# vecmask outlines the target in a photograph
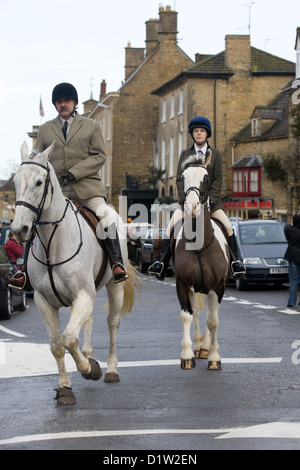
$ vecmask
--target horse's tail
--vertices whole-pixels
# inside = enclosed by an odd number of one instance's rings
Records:
[[[136,296],[136,287],[138,291],[138,298],[140,297],[141,291],[141,287],[138,276],[137,277],[137,272],[129,261],[126,267],[128,274],[128,279],[124,283],[124,297],[123,304],[121,312],[121,316],[124,316],[132,311],[135,302]]]

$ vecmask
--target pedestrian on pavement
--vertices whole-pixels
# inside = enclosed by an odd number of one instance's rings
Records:
[[[230,249],[231,259],[231,268],[235,279],[241,278],[246,272],[244,265],[238,258],[238,250],[235,235],[228,219],[223,209],[221,199],[222,177],[222,159],[219,151],[209,146],[208,139],[212,136],[211,123],[205,116],[196,116],[189,122],[189,132],[194,142],[190,148],[182,151],[178,165],[176,183],[181,207],[176,210],[170,221],[166,231],[166,236],[163,241],[161,258],[150,266],[148,270],[150,274],[155,275],[158,279],[163,280],[167,271],[171,256],[170,243],[170,238],[175,224],[183,219],[184,215],[184,202],[185,198],[184,187],[184,182],[182,176],[185,161],[190,157],[194,155],[206,157],[211,151],[211,159],[207,167],[209,182],[210,213],[224,225],[228,233],[228,244]]]
[[[287,224],[285,225],[284,230],[285,235],[288,245],[284,258],[289,262],[289,294],[288,303],[287,307],[291,308],[297,306],[297,296],[298,284],[300,281],[300,214],[295,214],[293,217],[293,225]]]
[[[5,244],[4,247],[9,257],[13,264],[15,264],[18,269],[19,267],[16,263],[17,259],[22,257],[24,250],[24,244],[17,241],[12,232],[11,230],[9,233],[9,238]]]
[[[54,87],[52,94],[52,102],[59,116],[40,125],[36,143],[36,152],[42,152],[55,141],[54,149],[49,159],[61,184],[63,194],[67,197],[78,202],[96,213],[100,217],[102,234],[108,254],[115,282],[120,282],[126,280],[128,276],[123,262],[117,230],[117,214],[106,203],[106,194],[104,186],[99,175],[100,170],[104,164],[106,159],[105,145],[99,124],[94,120],[82,116],[77,112],[78,96],[76,88],[71,83],[60,83]],[[10,284],[17,284],[19,288],[21,283],[20,277],[12,279]]]

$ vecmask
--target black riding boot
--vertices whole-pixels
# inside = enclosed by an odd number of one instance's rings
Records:
[[[161,251],[161,255],[160,260],[153,263],[148,269],[148,273],[152,275],[156,275],[157,279],[158,279],[163,281],[166,275],[171,257],[170,240],[169,238],[165,238],[167,239],[163,239]]]
[[[105,241],[106,248],[108,255],[114,278],[114,282],[117,283],[124,281],[128,278],[128,274],[124,265],[120,246],[119,239],[115,224],[111,224],[107,229],[104,229],[107,234]]]
[[[246,273],[246,269],[244,265],[238,258],[238,250],[236,241],[236,237],[233,233],[228,239],[228,244],[231,257],[231,268],[234,279],[239,279]]]

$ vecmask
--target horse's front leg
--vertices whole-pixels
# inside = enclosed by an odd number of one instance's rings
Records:
[[[193,319],[193,312],[190,300],[190,291],[188,287],[179,279],[177,279],[176,284],[178,298],[181,306],[180,317],[183,327],[183,336],[181,346],[182,347],[180,356],[181,360],[181,368],[185,370],[192,369],[196,366],[195,357],[194,353],[192,349],[192,342],[190,334],[190,330]]]
[[[219,303],[217,294],[212,291],[207,295],[208,308],[207,323],[207,327],[210,333],[211,340],[210,345],[210,353],[208,357],[208,370],[221,370],[221,359],[219,353],[219,347],[217,339],[217,332],[219,324],[218,314],[220,305]]]
[[[56,360],[59,374],[59,387],[57,390],[57,397],[58,404],[74,404],[76,401],[75,396],[71,388],[71,382],[65,367],[65,348],[60,330],[60,325],[59,321],[58,310],[51,306],[48,302],[45,297],[41,295],[38,291],[35,291],[34,296],[35,303],[43,318],[49,335],[51,351]]]
[[[108,358],[107,363],[108,366],[104,381],[107,383],[119,382],[119,375],[117,369],[116,369],[118,362],[116,347],[117,341],[117,334],[120,324],[120,316],[123,303],[124,295],[124,288],[123,283],[115,284],[112,279],[106,286],[107,290],[109,307],[107,322],[109,331],[110,339],[110,346]]]
[[[92,354],[92,350],[90,344],[90,340],[94,303],[94,299],[86,291],[81,290],[73,302],[69,321],[63,333],[63,339],[65,347],[71,354],[76,364],[78,370],[86,380],[98,380],[102,377],[102,372],[99,363],[91,358],[87,358],[85,355],[89,350]],[[83,326],[87,326],[87,331],[85,334],[85,341],[83,349],[85,354],[83,354],[80,350],[78,342],[80,332]]]

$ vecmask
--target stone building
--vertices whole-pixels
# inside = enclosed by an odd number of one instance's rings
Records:
[[[177,13],[169,6],[159,8],[159,19],[149,19],[146,23],[146,33],[145,48],[133,48],[129,43],[125,49],[125,79],[118,92],[105,94],[91,111],[87,115],[99,122],[105,137],[108,159],[102,173],[110,201],[118,209],[120,191],[126,187],[126,175],[132,177],[141,190],[144,186],[140,184],[149,178],[148,165],[152,165],[154,160],[154,153],[155,131],[158,119],[158,97],[150,93],[153,89],[159,87],[186,68],[195,63],[181,50],[177,43]],[[151,202],[153,202],[153,195],[149,195]],[[141,197],[137,193],[137,198]]]
[[[223,156],[223,196],[232,197],[233,191],[233,176],[232,165],[245,154],[242,152],[255,153],[253,149],[247,148],[236,154],[234,136],[238,134],[249,120],[256,106],[271,102],[281,90],[295,75],[295,64],[250,46],[250,39],[249,35],[228,35],[225,39],[225,51],[213,56],[196,55],[196,64],[182,72],[152,92],[159,97],[159,119],[156,135],[156,165],[166,169],[166,180],[159,185],[160,196],[169,196],[177,199],[176,183],[175,177],[177,162],[182,149],[192,145],[192,140],[188,133],[188,124],[191,118],[197,115],[204,115],[210,119],[212,126],[212,137],[210,141],[210,145],[220,150]],[[249,216],[249,211],[238,215]],[[254,196],[262,198],[257,190]],[[229,209],[227,215],[237,215],[232,213]],[[250,201],[254,198],[250,190]],[[259,107],[255,110],[259,114]],[[274,122],[273,115],[270,120]],[[256,163],[261,160],[254,159]]]
[[[15,189],[13,181],[13,175],[11,178],[4,183],[0,188],[0,223],[4,222],[7,223],[11,221],[14,217],[15,201]]]

